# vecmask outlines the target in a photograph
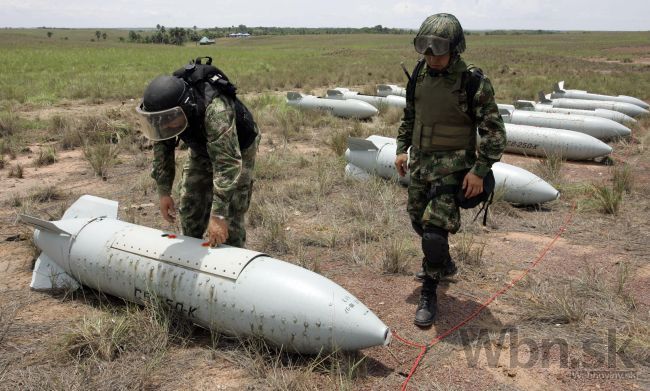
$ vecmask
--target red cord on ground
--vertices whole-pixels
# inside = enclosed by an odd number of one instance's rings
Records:
[[[574,216],[576,205],[577,204],[573,203],[570,211],[562,226],[561,226],[553,239],[542,251],[531,265],[520,275],[512,280],[483,303],[473,312],[463,320],[449,329],[438,335],[426,345],[416,343],[401,337],[394,331],[391,332],[396,339],[409,346],[416,347],[421,349],[420,353],[415,360],[405,381],[402,383],[401,390],[405,391],[409,383],[426,352],[432,347],[443,339],[457,330],[472,320],[483,310],[497,298],[505,293],[531,272],[541,261],[546,255],[565,231]]]

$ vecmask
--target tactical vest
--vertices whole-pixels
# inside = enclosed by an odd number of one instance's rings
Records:
[[[459,72],[449,75],[431,76],[426,69],[423,74],[412,75],[417,78],[414,94],[415,118],[412,140],[412,144],[423,152],[448,151],[466,149],[474,149],[476,141],[476,128],[473,120],[467,112],[468,108],[468,99],[464,84],[464,72]]]

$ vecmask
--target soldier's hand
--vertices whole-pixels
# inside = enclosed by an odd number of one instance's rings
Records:
[[[163,218],[167,221],[171,223],[175,223],[176,214],[176,210],[174,201],[171,196],[160,196],[160,211]]]
[[[396,168],[399,175],[403,177],[404,176],[405,176],[408,169],[408,154],[404,153],[396,156],[395,163]]]
[[[478,195],[483,192],[483,178],[480,177],[470,172],[464,177],[462,188],[465,192],[465,197],[469,199]]]
[[[228,223],[225,219],[214,216],[211,216],[208,227],[208,242],[211,247],[215,247],[225,242],[228,238]]]

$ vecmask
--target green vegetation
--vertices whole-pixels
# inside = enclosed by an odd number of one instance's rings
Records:
[[[0,101],[48,105],[63,99],[119,99],[138,98],[149,80],[160,74],[169,73],[196,56],[210,55],[244,92],[284,91],[294,89],[306,90],[337,85],[370,85],[383,82],[405,84],[405,78],[399,65],[402,60],[409,69],[414,65],[417,57],[410,44],[411,34],[358,34],[275,36],[254,36],[244,39],[218,39],[214,46],[200,47],[191,42],[185,45],[146,45],[126,42],[129,33],[125,30],[105,30],[108,39],[90,43],[90,38],[95,39],[95,30],[51,29],[54,35],[49,39],[43,30],[0,29],[0,68],[5,69],[21,69],[20,78],[13,71],[0,74]],[[650,72],[643,72],[644,47],[650,39],[650,32],[609,32],[485,35],[477,33],[469,36],[466,59],[482,67],[493,82],[499,101],[508,102],[516,98],[533,99],[539,90],[549,90],[553,83],[567,78],[569,87],[611,93],[633,95],[647,100]],[[631,63],[603,61],[606,56],[631,59]],[[136,32],[142,34],[155,33],[153,29]]]

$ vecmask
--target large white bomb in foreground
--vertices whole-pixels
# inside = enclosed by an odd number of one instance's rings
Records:
[[[306,95],[295,92],[287,92],[287,104],[302,109],[320,110],[329,112],[336,116],[347,118],[365,119],[373,116],[377,114],[378,110],[369,103],[354,99],[349,99],[345,100],[320,98],[312,95]]]
[[[348,142],[348,149],[345,153],[346,159],[349,163],[345,169],[347,176],[359,179],[368,179],[372,174],[389,179],[398,179],[400,183],[408,184],[410,180],[408,174],[404,177],[398,177],[394,163],[396,151],[396,143],[395,139],[379,136],[371,136],[366,139],[355,138],[349,137]],[[557,199],[560,194],[554,187],[535,175],[521,168],[500,162],[493,165],[492,169],[497,187],[503,187],[504,191],[503,199],[508,202],[519,204],[539,204]]]
[[[75,289],[81,284],[132,302],[143,303],[148,295],[155,295],[199,325],[231,335],[256,335],[292,351],[311,353],[338,349],[355,350],[389,343],[389,329],[375,314],[349,292],[330,280],[313,272],[254,251],[226,246],[215,248],[204,247],[201,240],[183,236],[175,236],[162,231],[117,220],[118,202],[86,195],[75,202],[59,221],[50,222],[21,215],[21,220],[36,227],[33,240],[42,252],[36,263],[31,285],[35,290],[66,286]]]

